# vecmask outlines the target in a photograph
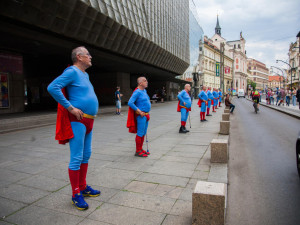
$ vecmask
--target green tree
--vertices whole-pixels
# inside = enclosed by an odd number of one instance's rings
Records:
[[[249,88],[249,84],[251,86],[254,91],[256,87],[256,83],[251,80],[248,79],[247,81],[249,81],[247,83]]]

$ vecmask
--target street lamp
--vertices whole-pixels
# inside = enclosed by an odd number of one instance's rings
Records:
[[[276,60],[276,63],[280,62],[279,61],[284,63],[290,67],[291,75],[291,87],[290,88],[292,92],[292,80],[293,76],[292,75],[292,71],[296,69],[295,68],[291,68],[293,67],[288,63],[282,60]]]

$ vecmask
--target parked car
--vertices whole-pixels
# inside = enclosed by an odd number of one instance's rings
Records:
[[[238,98],[243,97],[245,98],[245,93],[244,89],[239,89],[238,92],[237,96]]]
[[[299,177],[300,179],[300,131],[298,137],[298,138],[296,142],[296,158],[297,168]]]

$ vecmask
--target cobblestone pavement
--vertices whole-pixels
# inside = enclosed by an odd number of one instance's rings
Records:
[[[192,193],[197,180],[204,180],[220,182],[227,182],[227,164],[210,164],[210,149],[209,145],[212,139],[219,137],[219,124],[224,108],[224,104],[212,117],[208,117],[208,122],[200,123],[199,110],[194,100],[191,116],[192,127],[187,134],[178,134],[180,114],[176,112],[177,102],[164,103],[152,109],[148,133],[150,156],[146,158],[134,157],[135,147],[135,135],[128,133],[126,126],[127,112],[120,116],[114,115],[100,115],[95,121],[93,139],[93,152],[90,160],[87,180],[88,184],[102,191],[101,197],[85,198],[90,207],[85,211],[78,211],[71,203],[71,190],[67,170],[69,158],[69,151],[68,146],[58,145],[54,140],[55,125],[14,132],[0,135],[0,224],[44,224],[78,224],[82,225],[127,224],[164,225],[191,224],[192,216]]]

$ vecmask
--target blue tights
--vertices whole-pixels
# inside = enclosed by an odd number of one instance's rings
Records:
[[[186,122],[188,117],[189,113],[185,108],[182,108],[180,109],[181,113],[181,121]]]
[[[144,137],[142,136],[146,135],[148,126],[148,122],[146,117],[137,116],[137,135],[140,137]]]
[[[71,122],[72,129],[74,134],[74,138],[70,139],[69,145],[70,143],[70,158],[69,169],[72,170],[79,170],[82,163],[88,163],[92,150],[92,135],[93,131],[89,132],[91,133],[86,134],[86,129],[85,125],[79,122]]]

